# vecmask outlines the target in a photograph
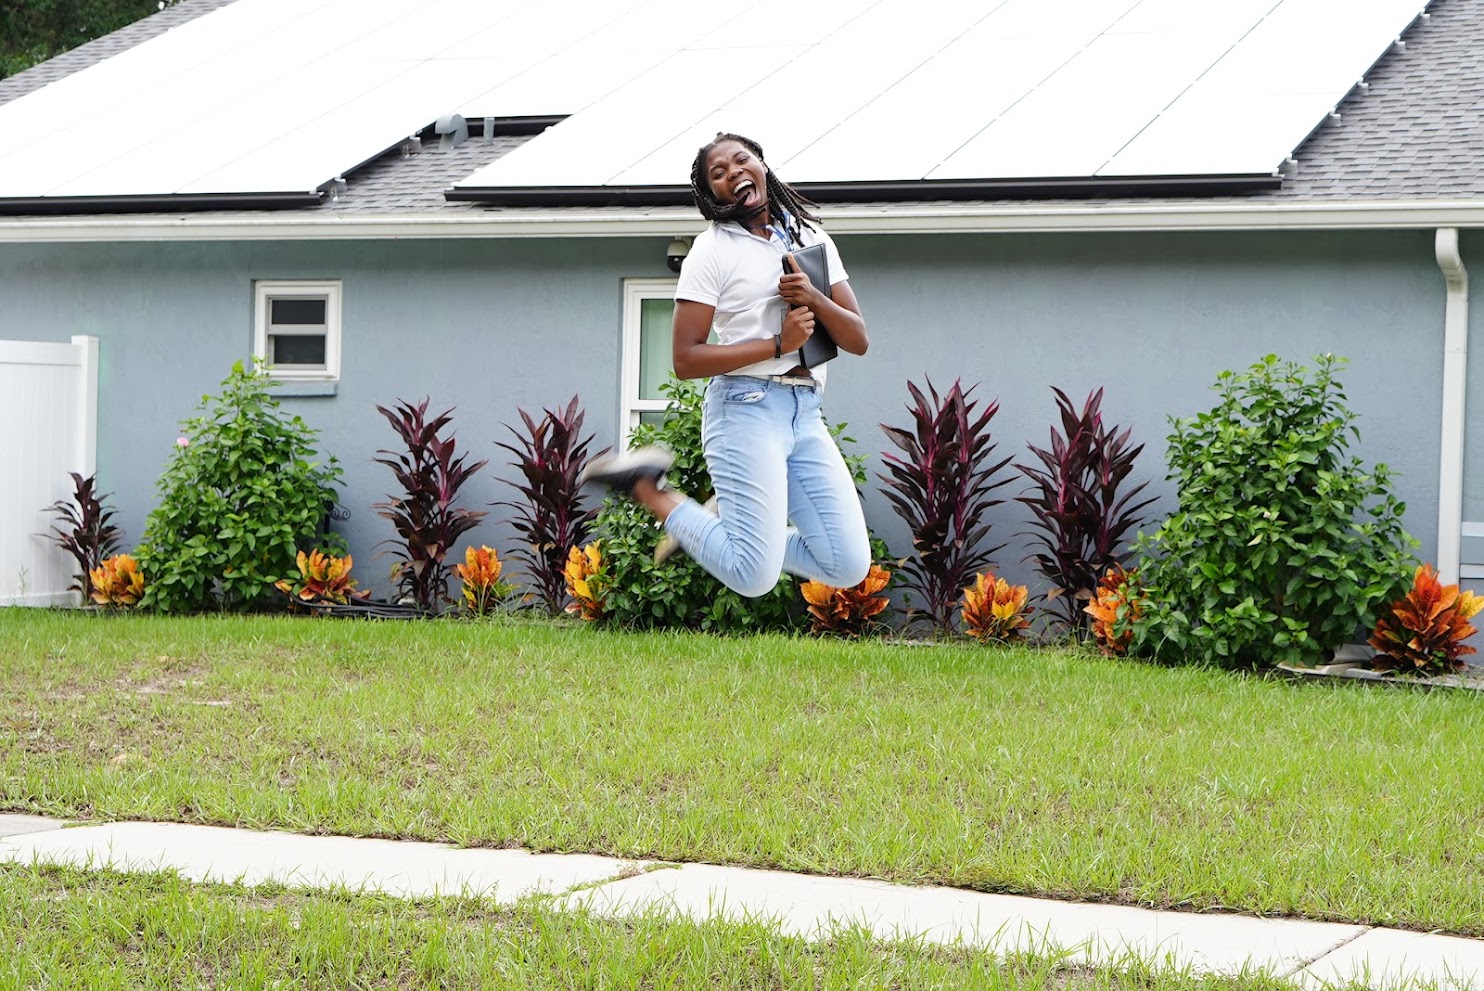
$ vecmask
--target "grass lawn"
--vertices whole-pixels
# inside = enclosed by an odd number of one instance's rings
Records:
[[[143,618],[0,609],[0,808],[94,819],[144,818],[736,864],[1158,906],[1274,913],[1484,935],[1484,698],[1476,694],[1291,682],[1113,661],[1078,652],[599,632],[563,622],[383,623],[281,618]],[[33,884],[11,871],[0,884]]]

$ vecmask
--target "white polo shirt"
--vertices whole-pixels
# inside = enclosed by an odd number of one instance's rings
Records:
[[[768,239],[752,234],[736,222],[713,223],[697,236],[684,260],[674,297],[715,307],[713,330],[720,344],[771,338],[780,331],[788,306],[778,293],[778,282],[784,273],[782,258],[787,252],[780,238]],[[832,285],[849,279],[832,238],[804,223],[798,248],[824,242]],[[796,351],[738,368],[727,374],[767,376],[785,373],[800,364]],[[828,367],[828,363],[810,370],[820,386],[824,385]]]

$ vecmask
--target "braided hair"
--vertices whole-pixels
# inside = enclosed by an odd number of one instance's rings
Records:
[[[778,211],[784,211],[790,217],[788,231],[794,242],[801,239],[802,225],[806,223],[814,230],[821,221],[807,209],[818,205],[778,178],[767,165],[760,145],[751,139],[735,134],[718,132],[715,138],[699,150],[694,160],[691,175],[691,193],[696,206],[704,218],[713,221],[751,221],[767,207],[760,205],[749,208],[737,203],[723,204],[716,199],[707,177],[706,161],[709,154],[718,145],[727,141],[734,141],[746,147],[763,165],[768,196],[767,202],[775,207],[773,220],[780,219]]]

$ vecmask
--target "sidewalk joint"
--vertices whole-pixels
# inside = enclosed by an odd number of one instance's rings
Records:
[[[563,891],[540,894],[541,899],[555,900],[568,897],[579,892],[591,890],[644,875],[658,870],[679,869],[682,865],[676,862],[658,861],[645,862],[641,861],[632,861],[624,866],[615,874],[609,877],[591,881],[576,883]]]
[[[1328,957],[1335,954],[1346,946],[1374,930],[1375,926],[1364,926],[1355,934],[1338,942],[1311,959],[1300,961],[1294,967],[1278,976],[1286,979],[1294,977]]]

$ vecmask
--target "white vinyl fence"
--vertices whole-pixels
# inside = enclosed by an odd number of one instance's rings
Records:
[[[76,574],[76,561],[57,547],[50,534],[55,518],[48,508],[58,500],[70,502],[74,490],[69,471],[88,476],[95,472],[98,376],[98,339],[90,336],[74,336],[69,344],[11,341],[0,341],[0,397],[4,398],[4,415],[0,425],[0,558],[0,606],[76,604],[77,593],[67,591]]]

